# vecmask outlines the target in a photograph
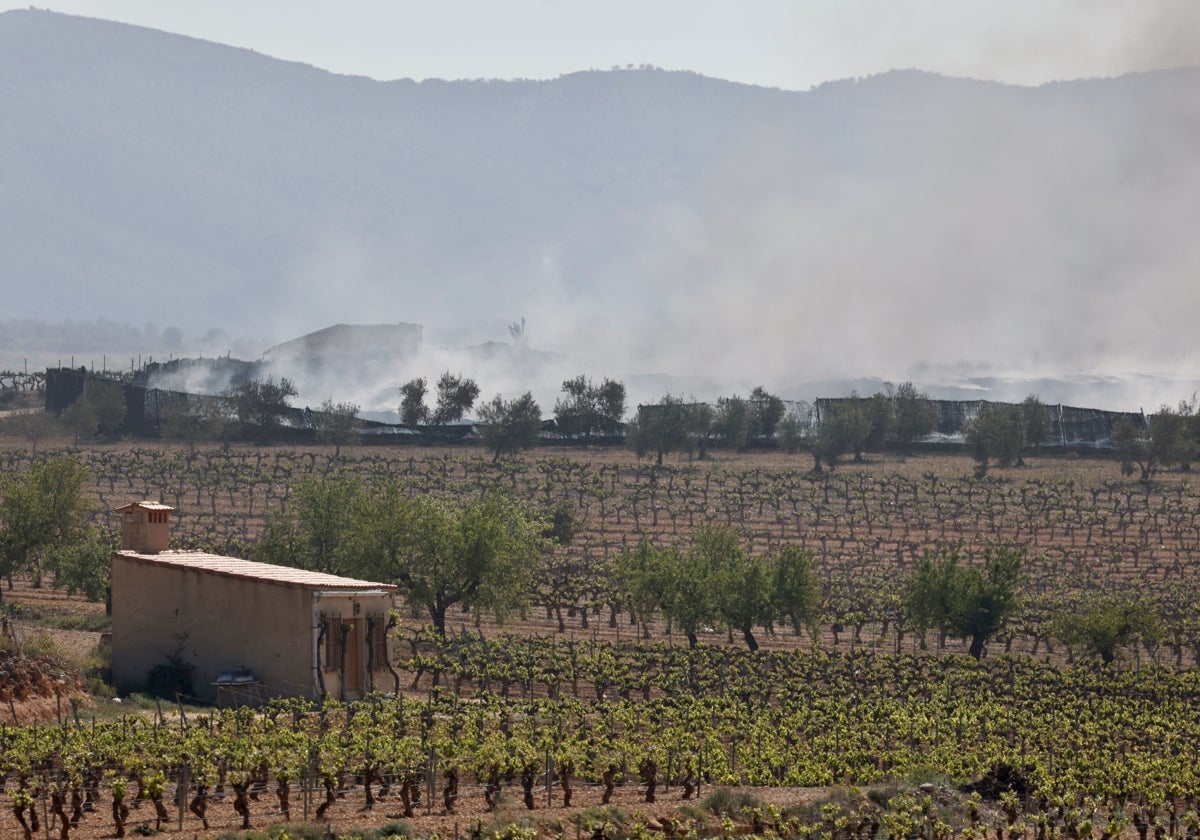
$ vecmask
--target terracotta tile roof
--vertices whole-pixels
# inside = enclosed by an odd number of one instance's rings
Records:
[[[295,586],[317,590],[377,590],[392,592],[397,588],[393,585],[355,579],[328,574],[199,552],[169,551],[153,554],[144,554],[128,550],[115,552],[118,556],[149,564],[192,570],[223,576],[249,579],[268,583]]]
[[[138,508],[147,510],[160,511],[164,510],[169,511],[175,511],[174,507],[154,501],[141,501],[130,503],[115,509],[118,511],[123,511]]]

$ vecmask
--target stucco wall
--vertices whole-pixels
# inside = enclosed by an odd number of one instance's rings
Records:
[[[194,696],[211,702],[219,699],[214,683],[220,673],[246,667],[263,683],[267,695],[317,696],[313,667],[315,624],[323,610],[361,621],[359,661],[362,667],[358,680],[346,680],[363,694],[373,686],[385,692],[393,690],[394,680],[381,662],[372,675],[366,673],[366,615],[388,612],[392,605],[391,596],[335,592],[319,592],[303,587],[162,565],[116,554],[112,557],[112,649],[114,682],[120,692],[140,691],[152,666],[165,662],[178,649],[183,660],[194,667]],[[341,696],[340,673],[335,669],[321,668],[326,694]]]
[[[166,661],[182,641],[181,659],[195,667],[195,695],[203,700],[216,700],[216,689],[212,684],[221,672],[244,667],[251,670],[273,694],[312,695],[311,641],[312,593],[305,589],[149,564],[114,554],[112,573],[112,622],[113,676],[119,691],[140,690],[151,667]]]

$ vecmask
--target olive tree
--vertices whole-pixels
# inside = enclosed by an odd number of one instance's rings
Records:
[[[1128,417],[1123,417],[1117,422],[1113,436],[1115,454],[1121,465],[1122,474],[1128,476],[1133,474],[1136,466],[1140,474],[1140,479],[1144,482],[1149,482],[1158,466],[1151,444],[1148,429],[1142,424],[1135,425]]]
[[[982,568],[962,565],[958,549],[947,549],[935,553],[927,551],[908,582],[904,599],[907,621],[919,630],[934,629],[948,636],[969,640],[969,655],[980,660],[987,640],[1000,630],[1018,606],[1018,586],[1024,551],[1018,548],[993,545],[985,548]]]
[[[403,424],[413,426],[424,424],[428,420],[429,410],[424,404],[427,391],[427,380],[423,377],[417,377],[407,382],[400,387],[402,397],[399,412]]]
[[[506,402],[499,394],[491,402],[480,406],[478,431],[482,442],[492,451],[495,461],[504,455],[513,455],[537,445],[541,430],[541,410],[529,391],[519,397]]]
[[[335,447],[334,458],[340,457],[340,450],[342,446],[353,442],[356,438],[356,432],[359,424],[358,415],[360,408],[356,403],[348,402],[336,403],[329,397],[321,405],[319,410],[312,415],[314,425],[318,440],[324,443],[331,444]]]
[[[930,434],[936,429],[938,420],[938,409],[928,395],[918,391],[910,381],[897,386],[892,394],[893,412],[892,438],[901,449],[908,449],[916,441]]]
[[[50,553],[85,540],[89,533],[90,504],[83,489],[90,473],[71,457],[57,457],[34,465],[28,472],[0,476],[0,574],[11,583],[14,573],[29,571],[37,580],[48,563]]]
[[[710,431],[729,449],[744,451],[751,426],[751,412],[749,403],[738,395],[719,398],[713,417]]]
[[[667,394],[657,404],[639,405],[636,418],[627,425],[626,436],[627,444],[635,449],[639,457],[652,453],[656,455],[656,464],[661,466],[665,455],[679,451],[694,452],[703,437],[707,432],[711,422],[711,413],[706,406]]]
[[[502,495],[490,495],[467,501],[426,496],[406,496],[394,485],[368,497],[362,511],[357,549],[365,571],[379,579],[396,583],[414,608],[426,611],[436,632],[445,635],[447,610],[456,605],[479,612],[490,612],[499,620],[524,606],[543,554],[545,524],[536,518],[523,503]]]
[[[436,406],[430,418],[431,425],[443,425],[459,421],[473,406],[481,391],[475,380],[445,371],[438,380]]]
[[[1053,429],[1053,418],[1050,407],[1043,404],[1037,395],[1031,394],[1024,399],[1020,405],[1024,417],[1026,444],[1033,447],[1035,451],[1040,451],[1041,447],[1049,438]]]
[[[990,461],[995,460],[1002,468],[1020,462],[1020,454],[1026,442],[1026,414],[1022,405],[983,403],[976,416],[966,423],[963,430],[968,450],[976,462],[976,477],[982,478],[986,475]]]
[[[1098,656],[1104,664],[1112,664],[1115,660],[1119,649],[1139,641],[1155,640],[1159,635],[1160,629],[1153,606],[1128,597],[1107,594],[1091,597],[1076,610],[1062,616],[1057,623],[1056,634],[1071,648],[1079,653]]]
[[[263,534],[252,551],[251,558],[257,561],[298,567],[339,575],[357,575],[362,573],[355,542],[359,527],[360,510],[370,495],[360,480],[354,477],[332,478],[306,477],[293,487],[287,508],[268,517]]]
[[[780,422],[783,418],[786,410],[783,400],[777,396],[768,392],[763,386],[756,386],[751,392],[748,400],[750,415],[750,422],[749,435],[755,437],[770,438],[774,436]]]
[[[472,408],[481,390],[474,379],[445,371],[436,384],[436,404],[432,412],[424,403],[429,388],[425,377],[414,378],[400,387],[402,399],[399,410],[401,422],[407,425],[444,425],[457,422]]]
[[[263,440],[269,440],[274,432],[280,425],[289,408],[289,399],[296,396],[298,392],[293,382],[285,376],[276,381],[272,376],[262,380],[253,380],[229,387],[222,392],[222,396],[230,407],[238,423],[244,431],[252,430]]]
[[[586,445],[594,434],[612,434],[619,430],[624,413],[626,396],[624,384],[607,378],[597,385],[588,377],[581,375],[562,383],[563,396],[556,402],[554,410],[557,428],[566,437],[582,437]]]

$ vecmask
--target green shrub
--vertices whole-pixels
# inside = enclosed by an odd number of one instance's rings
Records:
[[[751,794],[743,792],[736,793],[727,789],[719,789],[701,801],[700,806],[714,815],[736,817],[740,815],[743,808],[761,807],[762,802]]]
[[[183,661],[177,654],[170,657],[167,662],[153,666],[147,674],[145,690],[149,696],[166,699],[173,699],[178,695],[192,696],[194,692],[194,685],[193,681],[194,667]]]

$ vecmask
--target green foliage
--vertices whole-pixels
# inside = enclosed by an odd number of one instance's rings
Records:
[[[850,397],[831,404],[818,429],[807,442],[814,459],[814,471],[819,472],[823,461],[831,467],[835,466],[842,455],[852,452],[855,463],[862,463],[864,451],[881,449],[896,426],[896,399],[890,395],[878,393],[866,400],[853,391]]]
[[[1053,428],[1053,419],[1050,408],[1042,403],[1037,395],[1031,394],[1024,399],[1020,406],[1024,416],[1025,433],[1026,443],[1038,451],[1049,438]]]
[[[365,572],[377,579],[397,583],[412,606],[427,611],[437,632],[444,634],[447,608],[460,604],[469,609],[491,612],[499,620],[524,605],[545,544],[542,534],[546,524],[535,518],[523,503],[494,493],[468,502],[426,496],[405,497],[394,484],[372,493],[361,507],[359,552]]]
[[[570,502],[561,501],[542,511],[541,519],[547,523],[542,535],[553,544],[560,546],[569,546],[583,529],[584,524],[576,509]]]
[[[252,550],[252,559],[261,562],[293,566],[335,574],[352,575],[360,572],[355,543],[360,532],[359,512],[366,502],[367,492],[361,480],[355,477],[320,478],[309,476],[296,484],[286,513],[278,513],[268,518],[263,534]]]
[[[328,398],[321,405],[319,410],[312,415],[318,440],[335,446],[335,457],[340,457],[341,447],[354,441],[359,422],[358,417],[360,406],[351,402],[334,403],[333,398]]]
[[[90,503],[84,492],[84,486],[91,476],[72,457],[62,456],[36,464],[25,474],[0,475],[0,575],[8,577],[19,571],[29,571],[39,577],[50,552],[63,549],[90,538]]]
[[[766,391],[763,386],[756,386],[751,392],[748,400],[750,416],[749,435],[753,437],[771,438],[775,435],[779,424],[784,416],[786,409],[784,402],[777,396]]]
[[[1135,425],[1128,417],[1119,420],[1114,431],[1114,447],[1124,475],[1132,475],[1136,469],[1142,482],[1149,482],[1157,471],[1176,464],[1186,471],[1197,454],[1197,429],[1199,424],[1194,405],[1185,401],[1175,408],[1164,405],[1151,417],[1146,425]]]
[[[1084,654],[1097,656],[1106,664],[1114,663],[1119,649],[1139,641],[1154,641],[1162,634],[1154,607],[1137,599],[1119,595],[1101,595],[1092,597],[1083,603],[1078,610],[1064,616],[1056,623],[1056,634],[1070,647]]]
[[[582,437],[587,443],[593,434],[612,434],[619,430],[624,415],[626,394],[624,384],[606,378],[598,385],[593,384],[590,378],[581,375],[562,383],[563,397],[556,401],[554,412],[559,433],[571,438]]]
[[[402,398],[399,410],[402,424],[413,426],[424,424],[428,420],[429,412],[424,403],[427,390],[427,380],[423,377],[417,377],[400,386]]]
[[[981,478],[986,474],[990,460],[994,459],[1004,468],[1018,462],[1026,441],[1026,413],[1023,405],[1014,405],[983,403],[980,407],[978,414],[964,425],[964,433],[968,449],[976,462],[976,475]]]
[[[907,449],[916,441],[930,434],[935,430],[938,420],[937,406],[930,400],[927,394],[917,391],[912,382],[906,382],[897,387],[892,394],[893,413],[892,438],[901,449]]]
[[[736,792],[725,788],[721,788],[706,796],[699,804],[702,809],[718,816],[736,817],[741,815],[744,809],[762,807],[762,801],[748,792]]]
[[[708,407],[694,402],[685,402],[682,398],[667,394],[655,405],[639,405],[636,418],[626,426],[626,443],[634,449],[640,458],[652,453],[656,455],[656,464],[661,466],[665,455],[679,451],[694,452],[708,431],[711,419]]]
[[[475,380],[445,371],[438,380],[436,406],[430,418],[430,425],[443,425],[459,421],[473,406],[481,391]]]
[[[748,402],[737,395],[719,398],[712,425],[711,431],[727,448],[744,452],[751,425],[751,411]]]
[[[615,579],[632,615],[645,624],[660,611],[674,629],[683,633],[694,648],[700,628],[720,622],[741,632],[750,650],[758,649],[755,627],[771,628],[776,621],[788,620],[796,630],[813,622],[819,609],[820,593],[812,567],[811,555],[795,547],[785,547],[773,556],[748,555],[735,532],[726,527],[706,526],[697,533],[686,552],[672,547],[656,547],[643,537],[635,549],[625,551],[617,558]]]
[[[728,626],[741,632],[749,648],[757,651],[758,645],[752,630],[757,626],[769,626],[774,618],[775,608],[772,589],[772,571],[769,561],[761,556],[747,556],[736,534],[728,528],[706,527],[696,535],[687,563],[699,573],[707,571],[707,586],[716,615]]]
[[[797,634],[804,627],[815,628],[821,605],[821,595],[819,583],[814,569],[812,553],[793,545],[789,545],[781,548],[772,560],[772,620],[788,620]]]
[[[985,642],[1002,628],[1017,606],[1020,571],[1024,556],[1023,549],[994,545],[985,548],[983,569],[960,565],[961,556],[956,548],[925,553],[908,584],[904,595],[907,619],[917,629],[933,628],[955,638],[970,639],[969,653],[977,659],[981,658]]]
[[[284,376],[276,382],[272,376],[264,380],[252,380],[242,384],[229,386],[221,394],[243,432],[252,432],[264,441],[269,439],[280,424],[289,407],[289,399],[296,396],[298,392],[293,382]]]
[[[664,563],[664,584],[661,609],[673,628],[683,633],[692,647],[696,646],[700,630],[706,626],[713,624],[718,614],[716,602],[719,595],[711,585],[715,558],[712,554],[713,547],[705,546],[702,535],[688,552],[668,550],[662,555]]]
[[[110,579],[111,565],[110,557],[115,546],[110,541],[103,538],[99,531],[89,526],[75,540],[51,547],[47,553],[45,568],[53,574],[55,588],[65,589],[69,595],[82,594],[87,600],[95,602],[104,600],[107,594]]]
[[[1157,467],[1150,441],[1148,430],[1144,427],[1135,426],[1129,418],[1123,417],[1118,422],[1114,431],[1114,443],[1115,453],[1123,474],[1129,476],[1133,474],[1136,466],[1140,472],[1141,481],[1149,481]]]
[[[505,455],[516,455],[521,451],[536,446],[541,433],[541,410],[529,391],[514,400],[506,401],[499,395],[479,409],[479,435],[484,445],[492,452],[496,460]]]
[[[870,427],[869,433],[865,442],[865,448],[877,451],[883,448],[892,433],[895,422],[895,411],[892,398],[888,394],[881,392],[877,392],[869,398],[865,407]]]
[[[1149,439],[1149,458],[1156,465],[1164,469],[1177,464],[1182,470],[1188,470],[1197,450],[1196,425],[1196,417],[1193,405],[1183,402],[1176,408],[1164,405],[1150,418]]]
[[[428,390],[428,381],[423,377],[417,377],[400,386],[402,399],[399,409],[402,424],[413,426],[425,424],[434,425],[444,425],[457,422],[473,407],[480,391],[478,384],[473,379],[447,371],[442,374],[437,383],[436,405],[432,413],[424,403]]]
[[[646,537],[642,537],[635,549],[623,551],[616,559],[614,581],[617,588],[624,593],[627,609],[635,619],[644,623],[651,621],[659,608],[665,602],[669,581],[675,560],[672,555],[678,553],[673,549],[662,549],[655,546]]]
[[[871,422],[865,402],[853,392],[851,397],[833,405],[822,422],[812,446],[815,470],[820,471],[822,458],[832,468],[843,453],[852,452],[856,462],[862,462],[862,454],[871,431]]]
[[[124,422],[126,411],[123,386],[119,383],[89,377],[85,380],[82,395],[63,411],[60,418],[62,425],[72,433],[77,439],[91,437],[97,434],[111,435],[119,431]]]

